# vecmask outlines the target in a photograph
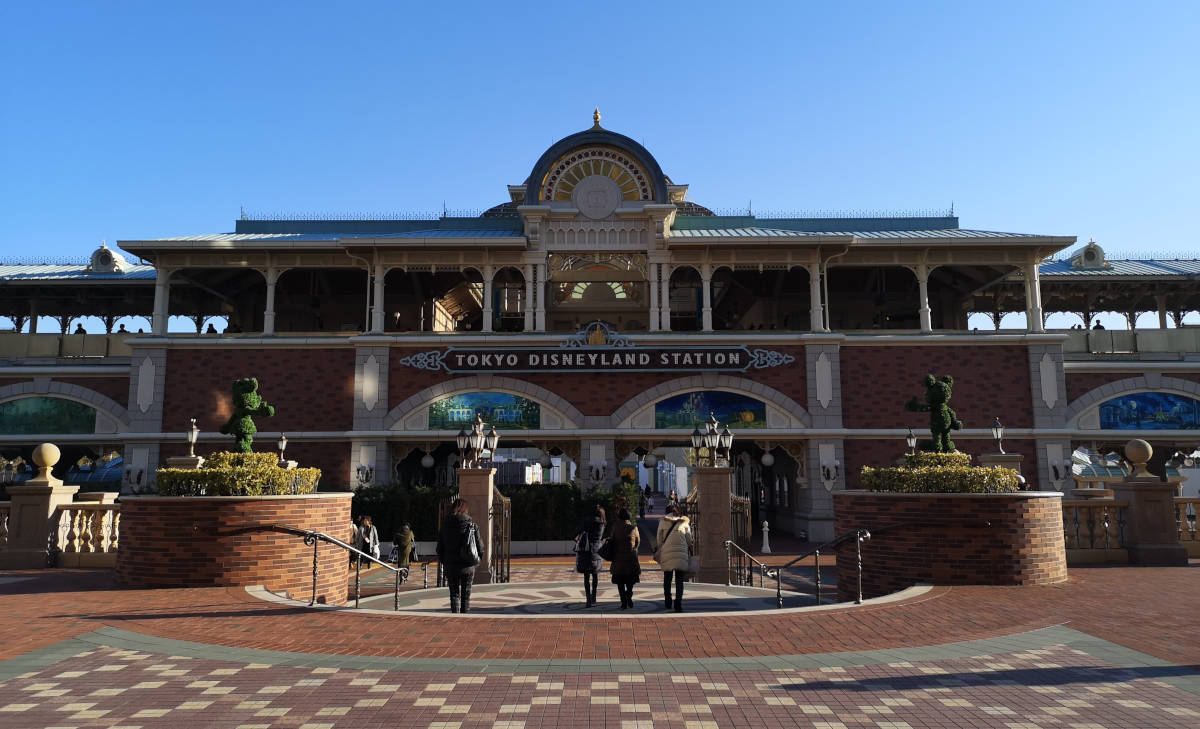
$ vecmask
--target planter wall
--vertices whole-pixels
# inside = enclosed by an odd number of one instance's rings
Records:
[[[344,541],[349,541],[351,493],[318,493],[298,496],[227,497],[188,497],[122,496],[121,533],[116,570],[119,584],[128,588],[262,585],[275,592],[286,592],[295,599],[309,599],[312,594],[312,546],[306,546],[300,536],[260,528],[280,524],[306,530],[321,531]],[[345,603],[349,560],[346,551],[323,542],[319,548],[318,603],[339,604]]]
[[[1007,494],[916,494],[861,491],[846,491],[834,493],[835,530],[838,535],[863,527],[873,535],[863,546],[863,597],[877,597],[917,584],[958,585],[1038,585],[1064,581],[1067,576],[1060,492],[1022,492]],[[856,554],[853,540],[840,547],[837,558],[839,599],[854,599],[856,583]]]

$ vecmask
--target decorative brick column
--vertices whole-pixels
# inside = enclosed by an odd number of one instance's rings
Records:
[[[699,504],[699,572],[696,578],[699,582],[725,584],[728,578],[726,549],[723,542],[732,539],[731,515],[732,503],[730,484],[732,469],[727,467],[709,468],[696,468],[697,478],[697,487],[700,493]]]
[[[459,486],[459,496],[467,502],[470,515],[477,525],[483,545],[483,553],[475,574],[474,582],[486,584],[493,581],[490,568],[492,548],[493,526],[491,518],[492,499],[495,469],[485,468],[464,468],[457,470]]]
[[[39,470],[37,475],[21,485],[9,486],[7,490],[11,500],[8,543],[7,548],[0,552],[0,569],[33,569],[46,567],[49,529],[56,518],[59,505],[70,503],[79,486],[64,486],[62,481],[52,476],[51,469],[59,461],[60,451],[54,444],[44,443],[34,449],[32,457]]]

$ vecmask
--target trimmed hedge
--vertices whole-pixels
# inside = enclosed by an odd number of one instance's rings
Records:
[[[970,467],[971,457],[967,452],[954,451],[950,452],[920,452],[905,455],[906,466],[910,468],[933,467],[947,467],[951,466],[964,467]]]
[[[1018,471],[1006,468],[965,467],[959,466],[909,468],[875,468],[864,466],[861,473],[861,481],[867,490],[906,493],[1007,493],[1019,491]]]
[[[269,453],[242,453],[218,452],[207,457],[199,469],[158,468],[156,472],[157,492],[164,496],[252,496],[309,494],[315,491],[321,475],[320,469],[314,468],[283,469],[279,466],[277,455]]]

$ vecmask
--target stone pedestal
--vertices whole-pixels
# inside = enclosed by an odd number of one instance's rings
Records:
[[[490,516],[492,507],[495,469],[485,468],[463,468],[457,470],[459,489],[459,496],[467,502],[470,515],[478,526],[483,548],[480,564],[477,566],[474,580],[476,584],[493,582],[490,569],[493,533],[493,525]]]
[[[205,459],[200,456],[191,455],[187,456],[177,456],[166,458],[167,467],[177,469],[199,469],[203,464]]]
[[[731,513],[732,509],[731,482],[732,468],[700,468],[696,469],[699,494],[699,572],[696,578],[699,582],[724,584],[728,581],[727,556],[724,542],[732,539]]]
[[[1016,471],[1021,475],[1021,469],[1023,457],[1021,454],[1009,453],[986,453],[978,455],[978,462],[981,467],[998,467],[1009,468]]]
[[[1113,486],[1114,499],[1128,503],[1125,539],[1130,563],[1155,566],[1188,566],[1187,549],[1179,543],[1174,502],[1176,487],[1174,483],[1164,482],[1146,470],[1145,465],[1152,454],[1152,449],[1146,441],[1134,440],[1127,443],[1125,450],[1127,460],[1134,465],[1133,472],[1121,483]]]
[[[47,566],[48,537],[52,521],[56,518],[59,505],[70,504],[79,486],[64,486],[61,480],[52,476],[51,469],[58,461],[60,455],[58,447],[47,443],[34,448],[33,460],[40,470],[35,477],[20,485],[9,486],[7,490],[11,501],[8,543],[7,549],[0,551],[0,569],[28,569],[43,568]]]

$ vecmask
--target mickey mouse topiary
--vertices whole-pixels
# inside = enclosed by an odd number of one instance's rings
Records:
[[[233,382],[233,412],[227,422],[219,428],[219,432],[235,436],[236,452],[247,453],[252,452],[253,435],[257,432],[253,417],[258,416],[269,417],[274,415],[274,408],[265,402],[258,393],[258,381],[254,378],[245,378]]]
[[[957,449],[949,437],[951,430],[962,429],[962,424],[948,404],[952,393],[953,379],[949,374],[939,379],[929,373],[925,378],[926,393],[924,403],[914,396],[905,404],[906,410],[920,412],[930,411],[930,430],[934,440],[921,442],[920,446],[922,450],[937,452],[952,452]]]

